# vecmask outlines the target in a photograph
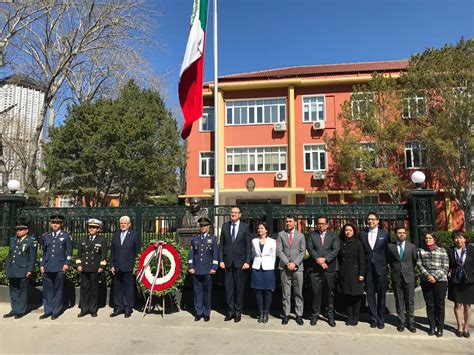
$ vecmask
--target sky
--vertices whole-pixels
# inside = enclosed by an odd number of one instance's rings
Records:
[[[440,48],[445,44],[454,44],[461,38],[474,38],[474,0],[218,0],[218,74],[222,75],[259,70],[292,66],[409,59],[411,55],[432,47]],[[193,0],[147,0],[160,14],[156,20],[158,25],[154,32],[156,41],[160,44],[160,49],[146,49],[144,53],[156,73],[161,76],[165,100],[170,109],[179,106],[177,91],[180,69],[187,41]],[[210,5],[208,20],[205,65],[205,81],[213,81],[213,29],[212,6],[213,0],[209,0]]]

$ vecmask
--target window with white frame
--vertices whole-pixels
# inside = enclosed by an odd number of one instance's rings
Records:
[[[200,155],[200,176],[213,176],[214,174],[214,152],[201,152]]]
[[[304,96],[303,99],[303,122],[307,122],[324,121],[325,119],[325,96]]]
[[[373,194],[369,195],[365,195],[361,197],[356,199],[355,202],[357,204],[364,205],[379,204],[379,195],[377,194]]]
[[[358,92],[351,95],[350,105],[351,103],[351,113],[352,119],[360,119],[364,118],[368,116],[374,112],[374,97],[373,93]]]
[[[425,114],[426,110],[426,100],[424,96],[415,95],[414,97],[404,98],[402,100],[402,117],[406,119],[418,117],[419,116]]]
[[[58,207],[70,207],[74,206],[74,199],[72,196],[66,195],[60,195],[58,199],[59,205]]]
[[[423,142],[415,141],[405,142],[405,165],[407,169],[426,168],[427,166],[427,159],[426,150],[425,146]]]
[[[286,146],[273,146],[271,147],[250,147],[228,148],[226,150],[226,172],[230,173],[235,172],[268,172],[287,171],[287,153]]]
[[[205,107],[203,110],[203,114],[201,118],[201,131],[214,131],[214,108],[212,107]]]
[[[328,196],[305,196],[305,204],[308,205],[327,205],[328,203]]]
[[[327,157],[326,148],[324,144],[320,144],[316,145],[304,145],[304,171],[326,171],[326,165]]]
[[[364,143],[359,143],[359,148],[363,151],[361,152],[362,157],[359,158],[355,163],[355,169],[360,170],[362,170],[370,165],[370,167],[376,167],[378,164],[378,160],[375,154],[374,148],[374,144],[369,142],[362,142]]]
[[[263,124],[270,124],[280,122],[286,122],[286,98],[273,98],[269,99],[241,100],[226,100],[226,125],[240,125]]]

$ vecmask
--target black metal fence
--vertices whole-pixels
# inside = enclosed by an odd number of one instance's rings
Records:
[[[102,234],[108,238],[118,229],[118,222],[120,217],[126,215],[131,218],[133,227],[141,234],[144,245],[155,239],[175,237],[177,229],[181,228],[183,217],[189,212],[187,206],[137,206],[135,207],[105,208],[28,208],[24,207],[17,210],[17,217],[30,222],[32,234],[39,236],[48,231],[49,225],[49,217],[54,214],[61,214],[65,216],[64,229],[72,234],[76,243],[87,232],[86,223],[87,219],[92,218],[100,219],[103,223]],[[283,205],[269,203],[257,205],[241,205],[242,220],[250,224],[253,231],[262,220],[269,226],[270,233],[274,235],[285,228],[284,221],[285,217],[289,215],[295,216],[298,222],[298,229],[304,233],[308,233],[316,228],[316,222],[318,215],[327,217],[331,229],[338,232],[345,223],[351,222],[360,228],[365,226],[367,214],[373,210],[377,213],[384,228],[392,230],[394,226],[407,223],[408,219],[407,204],[347,205]],[[229,219],[231,206],[205,206],[206,212],[215,223],[215,231],[219,232],[220,226]]]

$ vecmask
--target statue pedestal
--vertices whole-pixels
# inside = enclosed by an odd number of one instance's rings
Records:
[[[201,233],[200,232],[200,228],[178,228],[177,231],[178,241],[179,245],[186,248],[190,247],[190,243],[193,235]]]

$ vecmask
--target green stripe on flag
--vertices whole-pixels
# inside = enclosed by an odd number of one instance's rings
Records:
[[[207,20],[208,4],[208,0],[201,0],[200,3],[199,12],[200,10],[199,17],[200,25],[204,33],[206,30]]]

